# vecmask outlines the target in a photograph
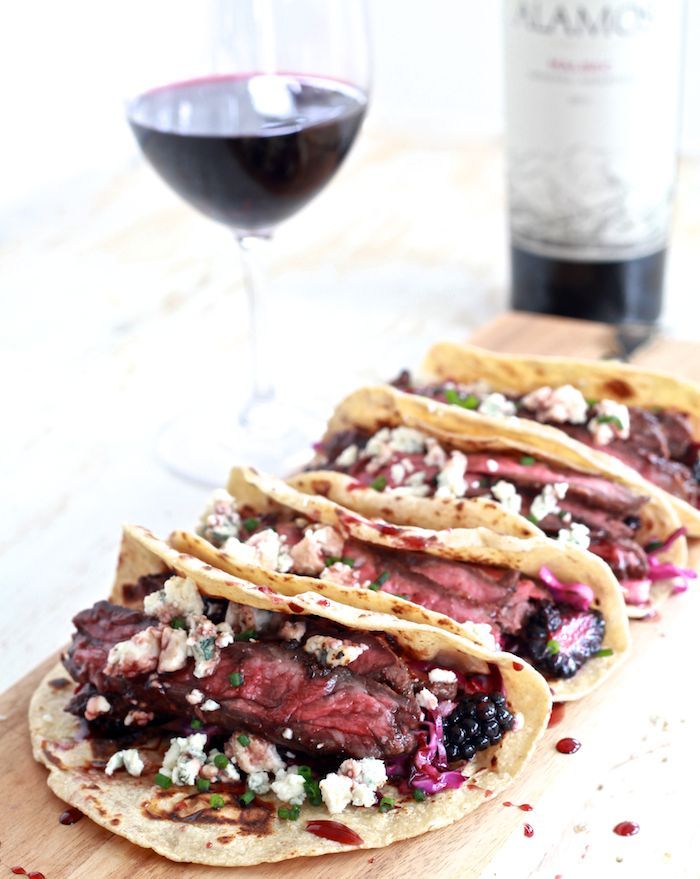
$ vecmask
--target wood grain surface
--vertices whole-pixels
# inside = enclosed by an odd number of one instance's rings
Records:
[[[231,875],[247,879],[311,877],[404,879],[408,876],[515,879],[531,877],[695,877],[700,876],[696,823],[697,753],[700,725],[696,691],[698,592],[693,590],[668,602],[657,619],[633,625],[634,647],[632,658],[606,686],[581,703],[567,706],[561,721],[547,732],[523,777],[506,794],[452,827],[385,848],[234,870]],[[64,805],[45,787],[46,771],[32,761],[26,726],[26,710],[33,688],[55,657],[51,658],[0,697],[0,766],[3,782],[3,801],[0,810],[0,877],[9,876],[12,865],[43,872],[47,879],[125,879],[195,879],[222,873],[220,869],[171,863],[83,820],[70,827],[57,822]],[[613,348],[609,328],[575,321],[508,314],[483,328],[472,341],[497,350],[601,357]],[[657,340],[638,353],[638,362],[676,371],[680,375],[700,380],[700,347]],[[576,755],[558,754],[554,743],[563,736],[576,736],[583,744]],[[623,819],[639,822],[640,833],[625,839],[614,834],[613,827]],[[534,806],[527,813],[503,801]],[[523,834],[526,821],[535,831],[530,839]]]

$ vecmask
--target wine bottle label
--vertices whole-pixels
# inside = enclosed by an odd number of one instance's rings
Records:
[[[665,246],[676,173],[685,0],[505,0],[506,99],[508,119],[507,148],[511,235],[514,246],[552,258],[591,261],[616,261],[648,255]]]

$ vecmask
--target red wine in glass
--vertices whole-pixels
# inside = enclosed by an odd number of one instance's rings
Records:
[[[361,89],[333,79],[286,74],[237,74],[181,82],[148,91],[133,100],[128,109],[128,119],[142,151],[159,174],[177,193],[209,217],[241,232],[258,232],[273,228],[299,210],[326,185],[349,152],[366,112],[367,97]]]

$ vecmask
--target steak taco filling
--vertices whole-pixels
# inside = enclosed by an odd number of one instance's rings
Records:
[[[498,647],[525,657],[548,678],[570,678],[600,651],[606,630],[603,615],[592,607],[593,591],[583,583],[562,583],[543,565],[537,578],[528,577],[516,570],[451,559],[419,551],[391,548],[343,535],[338,529],[308,519],[289,509],[261,514],[252,508],[238,508],[235,500],[227,491],[216,491],[198,526],[198,534],[236,561],[287,574],[316,578],[346,587],[388,594],[411,602],[460,623],[468,622],[487,627]]]
[[[559,464],[512,452],[464,452],[417,429],[400,426],[395,428],[385,427],[373,433],[361,430],[345,430],[332,434],[316,447],[316,456],[308,470],[326,469],[344,473],[356,481],[350,488],[367,488],[393,496],[459,499],[480,497],[495,500],[508,512],[525,516],[548,536],[564,544],[575,544],[596,554],[608,564],[621,584],[628,604],[648,605],[652,583],[671,578],[678,580],[678,589],[685,588],[687,579],[695,577],[695,572],[659,562],[655,555],[683,534],[682,530],[643,545],[636,536],[641,524],[639,514],[648,499],[625,486],[604,477],[579,472]]]
[[[283,614],[202,595],[192,579],[166,574],[141,578],[134,586],[143,597],[143,611],[101,601],[74,617],[75,632],[63,663],[79,685],[66,710],[87,723],[93,737],[114,740],[115,749],[103,767],[108,776],[124,772],[136,777],[150,772],[159,787],[179,786],[210,794],[212,810],[233,792],[243,807],[270,794],[280,801],[279,820],[296,820],[305,801],[336,815],[351,807],[389,812],[402,796],[421,801],[445,789],[459,787],[469,779],[468,762],[518,729],[523,719],[511,712],[498,667],[481,662],[483,674],[451,669],[448,663],[420,661],[388,634],[358,630],[319,616]],[[152,734],[171,741],[154,763],[152,750],[139,749],[138,742]],[[280,534],[261,525],[252,532]],[[290,552],[296,546],[288,530]]]
[[[408,371],[403,371],[391,384],[399,390],[455,405],[492,417],[515,416],[554,426],[576,440],[615,457],[664,490],[696,507],[700,506],[700,446],[693,438],[690,419],[687,413],[674,409],[629,407],[611,399],[589,400],[573,385],[557,387],[543,386],[521,397],[492,392],[486,383],[460,384],[449,380],[426,384],[416,383]]]

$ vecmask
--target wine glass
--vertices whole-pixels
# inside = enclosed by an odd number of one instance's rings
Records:
[[[175,419],[160,434],[158,451],[162,461],[177,473],[207,484],[221,484],[232,463],[245,463],[280,472],[292,466],[319,430],[319,419],[305,419],[303,409],[276,397],[274,378],[266,368],[270,349],[264,338],[269,325],[265,291],[260,277],[259,256],[268,247],[274,228],[300,210],[329,182],[347,155],[359,131],[367,109],[369,88],[369,52],[365,0],[171,0],[164,13],[151,21],[158,34],[143,34],[148,80],[133,88],[127,107],[128,121],[144,156],[167,184],[200,212],[232,229],[242,259],[243,279],[249,307],[248,355],[251,379],[246,402],[223,436],[214,436],[188,418]],[[216,412],[227,408],[219,392]]]

